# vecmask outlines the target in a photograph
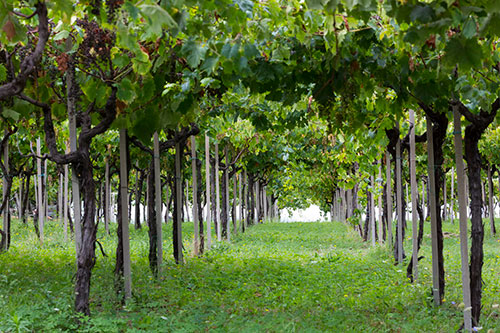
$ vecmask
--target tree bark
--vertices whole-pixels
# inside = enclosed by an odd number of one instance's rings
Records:
[[[388,235],[386,238],[389,242],[389,246],[393,247],[392,246],[393,242],[392,221],[392,212],[393,208],[392,201],[392,186],[391,167],[390,156],[389,152],[386,152],[386,186],[387,208],[386,212],[387,216],[387,229]]]
[[[402,206],[403,204],[403,199],[401,169],[401,141],[398,136],[398,140],[396,144],[396,180],[397,212],[398,218],[396,231],[397,235],[397,239],[395,247],[395,257],[397,260],[398,264],[402,264],[404,255],[403,242],[404,237],[403,232],[403,218],[404,210]]]
[[[409,151],[410,159],[410,173],[412,213],[412,262],[413,266],[412,269],[412,273],[413,281],[416,281],[418,278],[418,252],[419,248],[418,241],[417,218],[417,193],[418,193],[416,177],[416,168],[415,125],[415,121],[414,110],[410,109],[410,113],[409,117],[410,123],[410,153]]]
[[[141,170],[137,170],[137,179],[135,199],[135,229],[137,230],[142,228],[141,221],[140,213],[140,209],[142,198],[143,186],[144,184],[145,174],[146,173]]]
[[[376,236],[376,221],[375,217],[374,208],[375,182],[373,174],[371,175],[370,176],[370,189],[369,194],[370,192],[369,201],[370,225],[371,237],[370,235],[372,247],[373,246],[375,246],[377,237]]]
[[[36,13],[38,16],[38,40],[36,45],[34,51],[24,58],[21,63],[19,73],[9,82],[0,86],[0,101],[4,101],[7,100],[13,96],[19,95],[24,89],[31,74],[37,70],[38,65],[42,59],[42,56],[47,42],[50,35],[46,3],[42,1],[36,3]]]
[[[102,120],[92,128],[89,113],[83,113],[81,121],[82,129],[79,138],[79,146],[77,150],[67,154],[61,154],[58,150],[55,132],[52,120],[51,109],[50,105],[38,102],[24,95],[24,99],[42,108],[44,113],[44,124],[45,140],[50,153],[49,158],[53,161],[59,164],[63,164],[72,163],[76,172],[73,172],[78,179],[83,190],[84,206],[84,210],[81,239],[81,246],[77,254],[77,267],[75,289],[75,310],[86,315],[90,314],[89,298],[91,277],[92,269],[95,264],[95,248],[97,227],[95,221],[95,183],[93,177],[93,165],[90,155],[90,148],[92,140],[95,136],[103,133],[110,127],[116,116],[116,87],[111,87],[111,93],[103,110],[101,110]],[[72,95],[76,89],[67,89]],[[79,206],[79,202],[75,202],[75,206]]]
[[[129,237],[129,224],[128,215],[129,209],[127,197],[128,193],[128,182],[130,170],[130,160],[129,147],[126,129],[120,129],[120,180],[121,206],[119,210],[122,220],[117,222],[121,227],[121,234],[118,236],[121,237],[121,248],[122,264],[122,268],[121,272],[123,276],[124,284],[124,293],[125,299],[130,299],[132,295],[131,290],[131,286],[132,282],[131,277],[130,242]],[[118,259],[119,250],[117,247],[117,263]]]
[[[108,235],[109,233],[110,210],[110,173],[109,175],[110,170],[109,163],[108,159],[106,159],[105,166],[105,195],[104,214],[105,230]],[[120,203],[120,199],[118,199],[119,201]]]
[[[175,185],[174,208],[173,233],[173,247],[174,257],[177,264],[183,264],[183,258],[182,231],[182,191],[181,162],[182,156],[184,148],[184,143],[177,142],[175,148],[175,179],[174,183]]]
[[[203,194],[202,179],[202,163],[200,159],[196,158],[195,163],[196,161],[196,175],[197,179],[195,192],[197,193],[197,215],[199,238],[199,253],[200,255],[204,253],[205,241],[204,231],[203,218],[203,214],[202,201],[201,199]]]
[[[254,175],[250,173],[248,173],[248,200],[249,202],[247,210],[247,226],[249,225],[253,225],[255,222],[255,194],[254,190],[255,186],[254,179]]]
[[[192,181],[193,205],[193,209],[192,216],[193,214],[194,234],[194,255],[197,256],[201,253],[200,248],[200,244],[199,221],[200,221],[198,213],[198,203],[199,199],[198,194],[198,189],[197,168],[196,161],[197,163],[196,150],[196,143],[195,136],[191,136],[191,151]]]
[[[149,241],[149,253],[148,255],[150,267],[153,274],[158,275],[158,259],[157,255],[158,251],[158,241],[156,212],[155,203],[156,205],[154,192],[155,192],[154,162],[154,159],[151,159],[147,178],[147,218]]]
[[[434,304],[437,306],[441,304],[443,291],[440,287],[440,283],[439,279],[440,273],[438,247],[438,219],[440,219],[440,213],[439,215],[437,204],[439,196],[438,186],[436,186],[436,182],[434,170],[436,169],[436,163],[434,160],[434,131],[432,123],[427,115],[427,121],[428,163],[429,185],[430,193],[429,200],[430,204],[431,228],[432,254],[432,262],[433,294]]]
[[[162,190],[161,186],[160,165],[160,152],[158,132],[155,132],[153,140],[154,142],[153,156],[154,176],[154,190],[155,208],[156,240],[156,252],[157,267],[158,273],[161,273],[161,266],[163,259],[162,234]]]
[[[43,204],[43,196],[42,181],[43,175],[41,159],[38,157],[37,164],[37,182],[38,204],[37,208],[38,222],[38,226],[40,234],[40,242],[42,246],[44,242],[44,224],[45,210]],[[40,138],[37,138],[37,146],[36,148],[37,152],[37,156],[41,156]]]
[[[2,235],[4,239],[1,241],[0,251],[7,251],[10,246],[11,235],[10,230],[10,214],[9,199],[12,186],[12,178],[10,174],[9,159],[9,153],[8,144],[10,135],[6,129],[5,136],[6,140],[2,140],[2,144],[3,166],[2,164],[3,181],[2,192],[3,192],[1,209],[0,210],[0,214],[3,214],[3,229],[4,233]]]
[[[476,324],[479,323],[481,308],[482,284],[482,270],[484,254],[483,250],[484,228],[481,213],[482,202],[481,187],[481,159],[478,147],[478,143],[481,137],[484,132],[494,119],[500,106],[500,97],[492,104],[490,113],[481,110],[480,114],[472,114],[460,101],[457,106],[460,113],[465,116],[470,123],[466,128],[465,133],[465,158],[467,162],[468,172],[471,218],[471,238],[472,242],[471,247],[470,270],[472,317]]]

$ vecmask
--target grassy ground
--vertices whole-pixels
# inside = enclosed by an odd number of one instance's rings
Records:
[[[394,266],[389,250],[385,247],[369,248],[347,227],[339,223],[271,223],[252,227],[245,235],[236,237],[232,244],[220,243],[202,258],[191,257],[192,224],[183,224],[187,257],[185,266],[177,266],[173,263],[170,243],[171,225],[163,227],[167,260],[160,280],[154,279],[149,270],[147,259],[147,230],[131,231],[133,286],[134,299],[123,307],[113,288],[114,238],[100,231],[98,237],[108,257],[99,252],[91,289],[92,319],[85,318],[79,327],[72,309],[73,299],[74,251],[72,243],[63,243],[62,228],[53,220],[46,228],[46,244],[41,248],[31,227],[14,222],[12,246],[8,253],[0,254],[0,331],[29,331],[44,332],[67,331],[97,332],[138,331],[165,332],[362,332],[455,332],[461,324],[461,308],[460,264],[457,225],[446,224],[445,229],[449,234],[445,240],[446,298],[443,306],[436,308],[432,305],[431,286],[430,237],[427,228],[418,284],[409,284],[405,277],[406,267]],[[499,306],[500,300],[500,240],[487,235],[485,241],[484,287],[482,325],[484,331],[500,332]],[[412,245],[408,239],[405,247],[408,255]]]

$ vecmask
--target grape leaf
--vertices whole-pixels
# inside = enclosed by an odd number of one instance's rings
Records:
[[[137,96],[135,91],[130,80],[128,78],[124,78],[118,85],[118,89],[117,94],[118,99],[128,103],[132,102],[136,97]]]
[[[6,76],[7,72],[5,66],[2,64],[0,64],[0,82],[2,82],[6,79],[7,75]]]
[[[187,59],[188,65],[192,67],[192,68],[196,68],[204,58],[207,50],[207,48],[200,45],[199,43],[192,39],[191,39],[184,43],[182,47],[182,52],[187,55]]]
[[[465,38],[469,39],[475,36],[476,34],[476,24],[475,20],[471,17],[469,17],[466,21],[463,27],[462,33]]]
[[[469,69],[475,66],[480,65],[483,55],[483,51],[476,38],[469,39],[465,39],[458,37],[453,37],[447,45],[445,49],[445,55],[444,59],[450,66],[454,66],[455,64],[459,64],[461,68],[465,69]]]
[[[19,119],[20,114],[14,110],[5,108],[2,112],[2,116],[6,118],[9,118],[17,122]]]

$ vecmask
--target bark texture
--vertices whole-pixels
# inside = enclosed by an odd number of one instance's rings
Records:
[[[482,109],[479,114],[472,114],[465,105],[460,102],[453,102],[458,104],[458,110],[470,123],[465,130],[465,137],[464,141],[465,149],[465,158],[467,162],[471,216],[471,246],[470,269],[470,277],[472,316],[475,325],[478,325],[481,311],[482,285],[482,269],[484,257],[483,245],[484,235],[484,228],[481,211],[482,203],[481,180],[481,159],[478,147],[478,143],[482,135],[487,128],[494,120],[500,105],[500,97],[491,106],[491,111],[487,112]]]

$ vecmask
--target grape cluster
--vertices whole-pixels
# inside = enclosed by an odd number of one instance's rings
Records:
[[[99,16],[100,14],[101,2],[103,1],[99,0],[92,0],[90,4],[92,9],[91,8],[91,13],[94,15]]]
[[[108,17],[108,21],[110,22],[114,21],[116,11],[123,5],[124,1],[122,0],[106,0],[107,11]]]
[[[83,63],[87,64],[91,64],[91,63],[110,59],[110,51],[114,44],[115,36],[113,33],[108,30],[101,28],[96,21],[89,21],[86,19],[79,19],[76,24],[85,30],[84,40],[79,47],[78,53]]]

